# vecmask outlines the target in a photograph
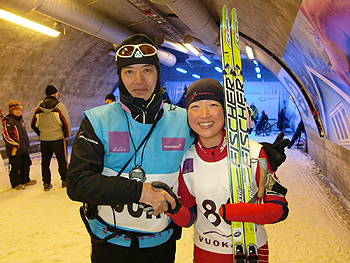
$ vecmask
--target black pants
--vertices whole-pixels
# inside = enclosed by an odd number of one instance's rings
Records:
[[[41,141],[41,146],[42,168],[42,174],[43,184],[47,184],[51,183],[51,177],[50,164],[53,153],[55,153],[57,159],[58,165],[58,170],[62,181],[66,181],[67,170],[66,147],[66,143],[65,139],[59,139],[61,140],[51,141]]]
[[[305,131],[304,126],[302,122],[301,121],[298,125],[298,126],[293,136],[291,141],[287,147],[290,148],[292,147],[295,142],[301,135],[302,131],[304,133]]]
[[[168,242],[158,246],[149,248],[127,247],[123,247],[119,246],[106,242],[102,244],[97,244],[92,241],[92,247],[91,262],[94,263],[153,263],[173,263],[175,259],[176,243],[175,238],[171,238]]]
[[[9,156],[9,175],[10,181],[12,188],[14,188],[20,184],[24,184],[30,181],[29,173],[30,171],[30,167],[32,163],[29,154],[23,154],[25,155]]]
[[[256,132],[257,130],[258,132],[262,131],[263,126],[268,122],[266,121],[261,121],[257,124],[256,128]]]

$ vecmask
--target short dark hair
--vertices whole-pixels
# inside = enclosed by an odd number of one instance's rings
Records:
[[[59,91],[52,85],[48,85],[46,88],[45,92],[47,96],[49,96],[57,93]]]
[[[107,94],[105,98],[105,100],[109,99],[113,101],[115,101],[115,96],[114,95],[110,93],[111,94]]]

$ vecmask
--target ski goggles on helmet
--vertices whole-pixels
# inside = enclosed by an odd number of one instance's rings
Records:
[[[119,48],[116,53],[117,56],[123,58],[130,58],[134,56],[135,53],[135,58],[136,57],[145,57],[155,55],[157,52],[157,48],[149,44],[144,44],[134,45],[128,44],[130,45],[125,45]]]

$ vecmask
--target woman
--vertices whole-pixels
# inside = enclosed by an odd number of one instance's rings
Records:
[[[268,262],[268,249],[267,236],[263,225],[284,220],[288,214],[288,204],[285,198],[286,189],[280,184],[268,163],[268,167],[273,176],[272,181],[277,187],[265,190],[263,196],[254,204],[243,203],[229,204],[230,194],[228,178],[226,136],[224,125],[224,100],[223,89],[218,81],[211,79],[200,79],[191,84],[186,94],[186,105],[188,116],[188,122],[192,132],[197,139],[184,156],[180,171],[178,195],[183,205],[179,212],[172,216],[173,221],[180,226],[189,227],[194,223],[194,262],[217,262],[224,263],[233,261],[232,234],[231,221],[242,222],[252,222],[257,224],[257,244],[260,263]],[[267,158],[266,154],[261,145],[253,141],[249,141],[251,158]],[[257,193],[260,177],[260,169],[256,162],[252,164],[253,190]]]

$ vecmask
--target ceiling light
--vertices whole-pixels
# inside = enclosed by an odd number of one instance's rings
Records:
[[[258,62],[254,59],[253,58],[253,63],[257,66],[258,66]]]
[[[211,61],[209,59],[202,55],[202,56],[199,57],[207,64],[211,64]]]
[[[58,37],[60,34],[60,32],[45,26],[39,24],[29,20],[0,9],[0,18],[2,18],[8,21],[15,23],[24,27],[29,28],[34,30],[48,35],[54,37]]]
[[[222,69],[220,67],[216,66],[215,69],[217,71],[220,73],[222,73]]]
[[[202,78],[200,76],[196,74],[192,74],[193,77],[198,79]]]
[[[261,78],[261,74],[257,74],[257,78],[260,79]]]
[[[185,45],[187,49],[191,51],[193,54],[197,56],[201,54],[201,52],[196,48],[192,45],[190,44],[186,44],[185,42],[184,46]]]
[[[255,69],[256,73],[260,73],[261,71],[259,67],[255,67]]]
[[[176,68],[176,70],[182,73],[186,74],[187,72],[187,71],[181,68]]]
[[[246,49],[247,55],[249,59],[254,59],[254,56],[252,48],[248,45],[246,45]]]

